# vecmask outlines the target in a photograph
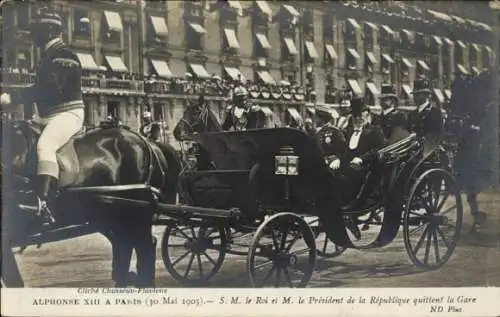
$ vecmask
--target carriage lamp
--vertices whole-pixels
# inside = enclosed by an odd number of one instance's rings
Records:
[[[289,147],[283,147],[280,151],[280,155],[275,156],[275,168],[276,166],[275,175],[298,175],[298,171],[299,157],[294,154],[293,148]]]

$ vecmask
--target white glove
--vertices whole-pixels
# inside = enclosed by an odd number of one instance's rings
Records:
[[[6,93],[3,93],[0,97],[0,104],[3,105],[7,105],[11,104],[11,99],[10,94]]]
[[[338,170],[340,167],[340,159],[336,158],[338,159],[334,159],[329,165],[329,167],[333,170]]]
[[[361,166],[363,162],[362,158],[356,157],[351,160],[350,165],[354,168],[359,169]]]

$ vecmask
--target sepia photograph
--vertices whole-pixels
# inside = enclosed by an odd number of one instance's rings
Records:
[[[1,7],[1,113],[2,291],[38,289],[78,289],[77,293],[139,292],[143,289],[207,289],[306,288],[311,291],[401,288],[403,293],[391,293],[391,297],[367,297],[371,305],[405,303],[404,288],[500,288],[499,84],[500,1],[280,1],[2,0]],[[411,306],[438,304],[429,311],[472,317],[473,313],[447,304],[478,304],[475,297],[426,298],[423,289]],[[310,295],[303,301],[310,305],[347,304],[349,299]],[[29,305],[78,305],[55,299],[36,299]],[[178,299],[163,297],[164,305]]]

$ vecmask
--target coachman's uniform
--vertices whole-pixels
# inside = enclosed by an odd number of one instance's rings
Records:
[[[409,132],[404,128],[405,124],[404,115],[398,108],[399,104],[399,100],[394,85],[388,84],[382,84],[380,99],[381,100],[382,112],[379,121],[375,123],[380,125],[389,144],[394,143],[408,136]]]

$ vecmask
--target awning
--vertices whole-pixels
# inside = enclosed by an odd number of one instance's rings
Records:
[[[493,52],[490,46],[485,45],[484,48],[487,52],[491,54],[492,52],[493,54]]]
[[[224,31],[228,45],[230,48],[239,49],[240,47],[236,34],[235,30],[226,28],[225,27]]]
[[[292,119],[298,123],[302,122],[302,118],[298,111],[294,108],[289,107],[288,106],[287,111],[292,118]]]
[[[353,18],[348,18],[347,20],[350,25],[356,29],[360,29],[360,26],[358,22]]]
[[[387,34],[391,35],[395,35],[393,34],[395,33],[392,28],[387,25],[381,25],[382,30],[384,30]]]
[[[366,57],[371,64],[374,65],[378,63],[378,61],[373,52],[369,51],[366,52]]]
[[[168,34],[168,30],[165,18],[156,16],[151,16],[151,22],[156,35],[162,37],[166,37]]]
[[[121,57],[119,56],[105,56],[105,59],[111,71],[116,72],[127,72],[128,70],[127,66],[124,63]]]
[[[306,106],[306,111],[313,115],[316,113],[316,109],[312,106]]]
[[[100,70],[100,67],[98,66],[97,65],[92,55],[93,54],[83,53],[76,53],[77,57],[79,60],[83,69],[86,70]]]
[[[403,84],[402,86],[402,90],[404,94],[404,96],[408,99],[412,97],[412,90],[410,86],[406,84]]]
[[[357,60],[361,59],[360,58],[360,56],[355,49],[351,48],[348,48],[348,50],[349,54]]]
[[[402,58],[401,60],[404,65],[409,68],[413,68],[414,67],[412,63],[406,58]]]
[[[167,78],[172,77],[172,73],[169,66],[167,62],[163,60],[151,60],[151,63],[157,75],[163,78]]]
[[[256,37],[258,41],[264,50],[265,49],[270,49],[271,47],[270,43],[266,35],[265,35],[261,33],[256,33]]]
[[[481,72],[476,66],[472,66],[474,67],[471,67],[472,71],[473,71],[474,75],[478,76]]]
[[[261,12],[265,14],[265,15],[272,16],[272,10],[267,2],[268,1],[255,1],[257,5],[257,6],[261,11]]]
[[[379,96],[380,95],[380,91],[379,90],[374,83],[370,82],[367,82],[366,85],[367,88],[370,92],[375,98]]]
[[[273,112],[269,107],[265,106],[260,106],[260,110],[266,117],[270,117],[273,116]]]
[[[414,39],[414,32],[411,31],[406,29],[402,29],[401,31],[404,35],[408,41],[413,41]]]
[[[373,30],[378,30],[378,26],[376,24],[369,22],[364,22],[364,24]]]
[[[464,24],[466,22],[465,19],[462,18],[454,15],[451,15],[451,18],[455,20],[457,23]]]
[[[447,45],[452,46],[454,46],[454,42],[450,39],[446,37],[443,37],[443,38]]]
[[[332,60],[336,60],[338,57],[338,56],[332,44],[327,44],[326,43],[325,48],[328,54]]]
[[[422,60],[418,60],[418,62],[417,62],[419,67],[426,71],[429,71],[430,69],[426,63],[424,63],[426,62]]]
[[[241,1],[227,1],[227,3],[229,6],[230,7],[236,10],[237,10],[239,16],[240,14],[240,17],[243,13],[243,8],[240,2]]]
[[[433,89],[434,95],[440,103],[444,103],[445,99],[443,94],[441,90],[436,88]]]
[[[436,18],[442,20],[450,22],[453,22],[452,18],[448,15],[441,12],[431,10],[427,10],[428,12]]]
[[[382,58],[389,63],[392,64],[394,63],[394,61],[390,55],[388,54],[384,54],[386,53],[382,54]]]
[[[481,48],[480,45],[473,43],[472,46],[477,53],[480,53],[481,52]]]
[[[206,31],[200,24],[194,23],[189,23],[190,26],[196,33],[201,34],[205,34],[206,32]]]
[[[200,78],[209,78],[211,77],[203,65],[199,64],[189,64],[190,68],[195,75]]]
[[[299,17],[300,15],[300,14],[293,6],[284,4],[281,6],[290,14],[295,17]]]
[[[260,79],[265,83],[271,85],[276,85],[276,83],[269,73],[268,71],[260,71],[257,73]]]
[[[309,55],[310,58],[315,59],[318,57],[318,54],[315,47],[313,42],[309,41],[305,41],[305,46]]]
[[[347,82],[349,87],[356,96],[360,96],[362,95],[362,91],[358,83],[355,79],[348,79]]]
[[[463,49],[467,48],[466,44],[461,41],[462,40],[457,40],[457,44]]]
[[[451,94],[451,90],[448,89],[444,89],[444,94],[447,100],[448,98],[448,100],[451,99],[452,93]]]
[[[229,76],[234,80],[238,80],[238,78],[241,74],[242,77],[240,70],[239,72],[239,69],[231,67],[224,67],[224,69]]]
[[[469,73],[467,69],[462,65],[461,64],[457,64],[456,67],[459,73],[461,73],[463,75],[469,75]]]
[[[294,55],[298,54],[298,52],[293,39],[291,38],[284,38],[284,41],[289,53],[289,54]]]
[[[433,39],[436,44],[440,46],[444,44],[443,43],[440,37],[436,36],[432,36]]]
[[[118,12],[108,11],[104,11],[104,14],[108,28],[110,31],[121,32],[123,31],[123,26],[121,17],[119,13]]]

